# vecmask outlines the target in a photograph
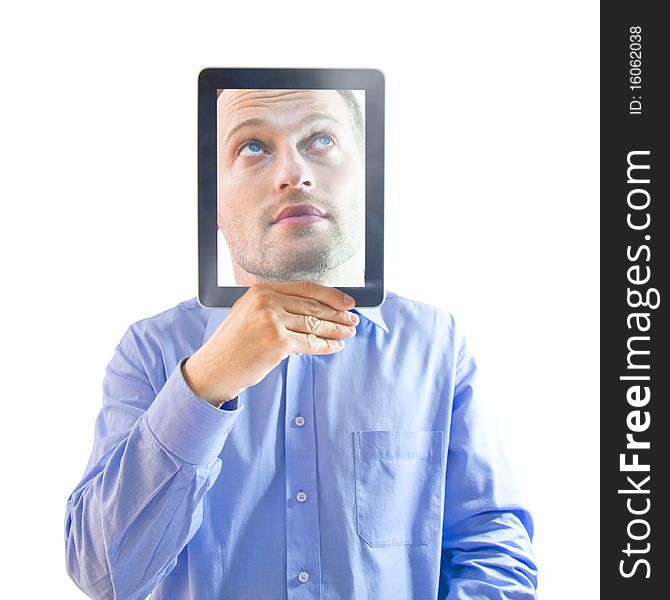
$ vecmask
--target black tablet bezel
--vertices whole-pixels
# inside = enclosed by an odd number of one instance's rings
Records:
[[[216,155],[216,109],[217,89],[310,89],[365,90],[365,142],[366,222],[365,287],[337,287],[352,296],[359,307],[379,306],[384,300],[384,173],[385,85],[383,72],[375,69],[301,69],[279,68],[206,68],[200,72],[198,80],[198,243],[199,303],[206,308],[229,307],[249,289],[245,286],[217,287],[217,240]]]

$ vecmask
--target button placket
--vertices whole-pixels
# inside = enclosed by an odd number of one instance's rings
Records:
[[[316,452],[316,434],[314,423],[313,356],[307,355],[291,355],[288,360],[286,376],[286,397],[284,431],[285,450],[286,510],[286,530],[287,542],[286,569],[288,600],[309,600],[320,597],[320,540],[317,493]],[[309,420],[311,426],[304,427]]]

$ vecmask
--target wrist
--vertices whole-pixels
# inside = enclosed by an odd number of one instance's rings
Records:
[[[202,384],[204,379],[199,372],[195,363],[191,361],[191,357],[187,357],[181,364],[182,374],[186,383],[193,393],[216,408],[220,408],[225,403],[237,399],[237,394],[217,394],[215,398],[213,394],[206,391],[206,386]]]

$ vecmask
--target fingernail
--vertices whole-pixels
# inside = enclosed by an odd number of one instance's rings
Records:
[[[345,304],[354,306],[353,305],[355,304],[355,300],[350,296],[346,294],[345,295],[345,299],[344,297]]]
[[[349,313],[349,318],[352,323],[357,324],[358,324],[359,320],[359,316],[354,313]]]

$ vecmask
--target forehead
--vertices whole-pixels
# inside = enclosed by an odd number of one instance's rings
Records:
[[[217,121],[221,135],[245,119],[256,118],[261,119],[269,125],[278,128],[289,128],[297,123],[309,113],[322,113],[330,116],[344,125],[348,123],[347,109],[343,97],[335,90],[223,90],[217,100]]]

